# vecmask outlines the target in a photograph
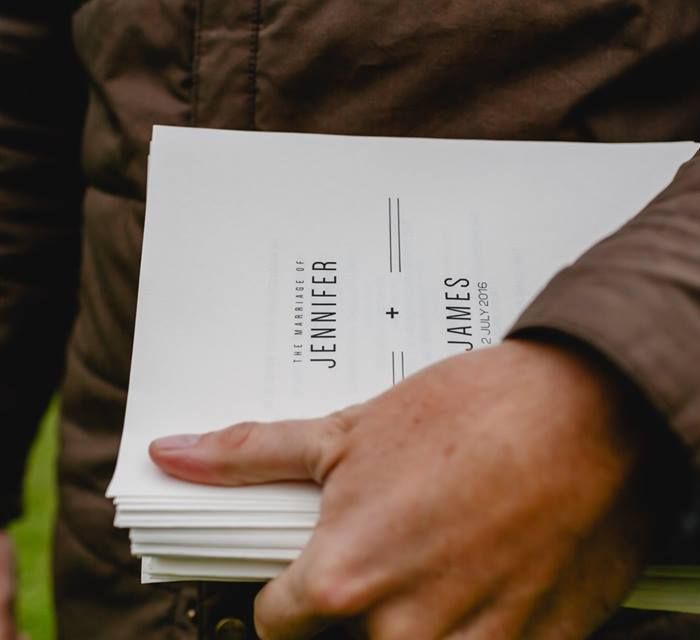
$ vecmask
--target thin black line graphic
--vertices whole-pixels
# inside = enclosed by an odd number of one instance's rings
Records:
[[[392,351],[392,384],[395,385],[396,383],[395,359],[395,352]]]
[[[392,216],[391,197],[388,200],[388,207],[389,229],[389,259],[390,273],[393,273],[393,250],[392,227]]]
[[[400,206],[400,201],[398,197],[396,202],[397,212],[397,229],[398,251],[398,270],[400,274],[402,271],[402,256],[401,233],[401,229]]]
[[[405,379],[405,372],[404,357],[404,353],[402,350],[401,355],[401,376],[402,380]]]

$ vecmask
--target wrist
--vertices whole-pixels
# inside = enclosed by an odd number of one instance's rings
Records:
[[[598,351],[579,340],[556,330],[539,329],[522,333],[504,342],[525,345],[538,351],[557,371],[562,395],[574,394],[597,407],[602,418],[587,436],[596,441],[609,451],[622,481],[620,491],[626,493],[635,504],[640,522],[649,533],[650,553],[658,554],[663,549],[689,502],[691,467],[688,453],[679,439],[636,385]]]

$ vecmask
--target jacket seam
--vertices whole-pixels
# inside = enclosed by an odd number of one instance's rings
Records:
[[[250,22],[250,48],[248,62],[248,87],[249,119],[248,125],[251,130],[256,129],[257,86],[259,39],[262,17],[262,0],[253,0],[252,5],[252,10]]]
[[[192,82],[191,95],[190,126],[196,126],[198,121],[199,85],[199,81],[201,57],[201,47],[202,17],[204,0],[194,0],[193,48],[192,61]]]

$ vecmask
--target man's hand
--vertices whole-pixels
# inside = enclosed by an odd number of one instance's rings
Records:
[[[14,554],[11,540],[9,536],[6,532],[0,531],[0,640],[14,640],[18,639],[14,618],[14,611],[15,589],[16,588],[15,577]]]
[[[320,520],[303,554],[260,592],[256,605],[256,625],[264,640],[301,640],[337,621],[359,618],[369,638],[384,640],[502,640],[526,638],[559,640],[583,638],[603,621],[626,594],[645,556],[649,522],[635,492],[635,479],[644,453],[644,439],[625,419],[616,377],[582,353],[534,343],[507,341],[500,346],[439,362],[368,402],[320,419],[262,424],[246,423],[203,435],[168,438],[152,443],[151,456],[165,472],[194,482],[233,485],[308,478],[323,486]]]

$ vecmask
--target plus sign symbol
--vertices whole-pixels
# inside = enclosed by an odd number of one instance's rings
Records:
[[[389,316],[392,320],[393,319],[398,315],[399,315],[399,311],[397,310],[392,306],[389,310],[384,313]]]

